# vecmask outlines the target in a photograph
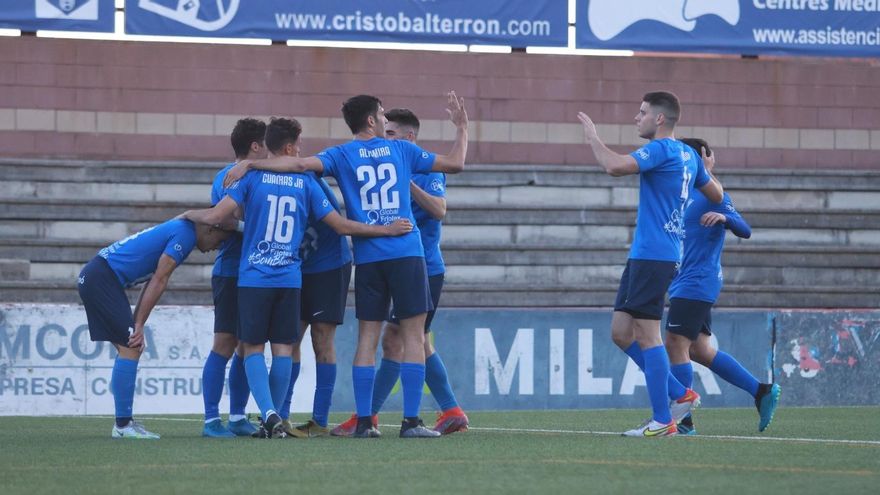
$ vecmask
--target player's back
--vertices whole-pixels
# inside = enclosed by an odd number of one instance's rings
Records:
[[[413,220],[409,184],[414,173],[429,173],[435,156],[406,141],[374,138],[369,140],[355,140],[325,150],[318,155],[324,165],[325,175],[336,177],[346,205],[346,215],[350,220],[368,224],[388,225],[401,218]],[[412,231],[400,237],[353,238],[355,264],[360,264],[405,257],[423,257],[423,250],[418,229],[415,225]]]
[[[98,255],[106,259],[124,287],[128,288],[149,279],[154,272],[163,253],[173,257],[178,265],[188,256],[196,244],[196,234],[194,224],[188,220],[174,219],[141,231],[114,243],[100,250]]]
[[[317,273],[334,269],[351,262],[352,258],[351,250],[346,237],[339,234],[321,220],[312,219],[304,236],[300,251],[302,261],[302,274]],[[340,213],[341,209],[334,193],[323,178],[315,178],[316,183],[322,190],[335,211]]]
[[[245,223],[239,272],[239,287],[263,287],[296,288],[301,286],[301,263],[299,248],[316,200],[321,203],[327,200],[321,195],[317,194],[313,179],[307,175],[290,173],[277,173],[255,170],[245,175],[240,181],[229,188],[228,195],[244,208]]]

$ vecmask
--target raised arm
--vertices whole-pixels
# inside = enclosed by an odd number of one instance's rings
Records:
[[[224,188],[228,188],[236,181],[241,179],[249,170],[253,169],[270,171],[282,173],[299,173],[307,170],[311,170],[319,174],[323,173],[323,164],[320,159],[315,156],[306,157],[290,156],[279,156],[258,160],[241,160],[233,167],[228,171],[224,179]]]
[[[413,227],[411,222],[406,219],[399,219],[389,225],[369,225],[349,220],[343,217],[335,211],[332,211],[321,220],[325,223],[340,235],[350,235],[356,237],[393,237],[403,235],[412,231]]]
[[[414,201],[432,217],[436,220],[444,220],[446,213],[446,200],[444,197],[434,196],[426,192],[413,182],[411,182],[410,185],[411,195]]]
[[[587,144],[591,149],[599,165],[610,175],[616,177],[637,174],[639,173],[639,168],[636,160],[632,156],[619,154],[611,150],[602,142],[597,133],[595,125],[589,116],[583,112],[578,112],[578,118],[583,126],[585,139]]]
[[[134,318],[135,326],[134,331],[129,340],[128,346],[134,348],[143,348],[145,343],[143,331],[146,322],[152,310],[155,306],[164,292],[166,288],[171,275],[177,266],[176,260],[167,254],[162,254],[160,258],[154,274],[143,289],[135,310]]]
[[[453,174],[461,172],[464,168],[466,158],[468,143],[468,125],[469,121],[463,98],[458,98],[453,90],[447,94],[447,106],[446,110],[450,119],[456,128],[456,136],[451,151],[445,155],[436,155],[432,171],[437,172],[441,172]]]
[[[706,149],[701,147],[700,151],[705,169],[710,178],[710,181],[698,189],[709,199],[709,200],[717,204],[722,202],[724,198],[724,192],[723,187],[719,180],[714,176],[713,171],[716,161],[715,151],[710,154],[707,153]]]
[[[238,205],[231,197],[227,196],[213,207],[199,210],[190,210],[183,213],[182,217],[195,223],[200,223],[218,227],[224,230],[233,231],[238,230],[240,213]]]

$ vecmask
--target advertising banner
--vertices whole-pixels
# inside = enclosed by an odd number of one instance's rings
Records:
[[[625,49],[641,51],[707,52],[757,55],[761,54],[874,57],[880,56],[880,1],[876,0],[578,0],[576,10],[576,45],[580,48]]]
[[[525,46],[566,46],[568,37],[567,2],[555,0],[493,0],[478,2],[463,0],[327,0],[320,2],[301,0],[266,0],[254,1],[232,0],[203,1],[153,0],[126,0],[126,32],[132,34],[219,37],[319,40],[502,45]]]
[[[649,407],[643,374],[610,340],[610,311],[522,309],[444,309],[437,313],[431,336],[446,365],[457,399],[467,410],[556,409]],[[90,342],[84,310],[78,305],[0,304],[0,415],[112,414],[114,409],[109,383],[115,352],[110,344]],[[140,360],[134,410],[138,413],[202,413],[201,371],[213,340],[213,311],[211,307],[161,306],[154,309],[146,330],[148,348]],[[759,379],[766,380],[770,370],[769,354],[771,338],[766,312],[722,311],[713,318],[713,329],[719,346],[738,358]],[[348,412],[354,408],[349,367],[354,355],[357,325],[351,310],[337,333],[336,346],[340,367],[333,400],[333,410]],[[694,385],[707,407],[751,406],[752,398],[697,364]],[[314,356],[307,333],[302,348],[302,370],[295,388],[293,411],[311,411],[315,381]],[[399,383],[386,405],[387,410],[401,410]],[[427,394],[422,407],[428,410],[437,406]],[[228,412],[228,396],[224,394],[220,411]],[[248,411],[257,411],[252,401]]]
[[[775,357],[776,378],[782,387],[786,403],[811,406],[854,405],[880,405],[880,389],[877,385],[877,378],[880,374],[880,312],[874,311],[851,312],[831,311],[824,312],[812,311],[806,312],[784,311],[776,318],[777,334]]]
[[[113,32],[115,24],[115,9],[114,0],[3,0],[0,4],[0,27],[18,29],[25,31],[50,30],[103,32]]]

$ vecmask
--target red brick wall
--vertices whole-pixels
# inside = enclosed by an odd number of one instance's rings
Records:
[[[880,168],[876,153],[880,146],[880,65],[864,61],[799,59],[755,60],[657,57],[609,58],[511,54],[476,54],[252,46],[239,46],[63,40],[0,37],[0,110],[7,120],[0,119],[0,153],[4,156],[58,156],[133,159],[225,159],[230,153],[225,129],[199,136],[170,130],[165,134],[136,131],[101,132],[87,127],[85,132],[71,132],[56,119],[56,128],[30,125],[24,115],[10,122],[16,108],[85,112],[84,119],[97,112],[226,115],[291,115],[297,117],[338,118],[341,101],[356,93],[378,94],[388,106],[407,106],[426,119],[445,119],[443,93],[452,88],[465,97],[473,121],[560,123],[575,124],[577,110],[585,110],[601,125],[620,125],[620,151],[634,148],[632,120],[643,92],[660,88],[675,91],[685,105],[681,125],[718,127],[727,141],[739,127],[764,132],[762,141],[721,142],[726,167]],[[475,137],[468,161],[475,163],[590,163],[592,158],[583,145],[569,141],[562,144],[483,140]],[[797,142],[777,142],[764,128],[796,129]],[[310,153],[341,138],[326,134],[313,136],[306,144]],[[800,129],[827,129],[823,140],[808,139]],[[434,139],[422,144],[443,151],[448,144]]]

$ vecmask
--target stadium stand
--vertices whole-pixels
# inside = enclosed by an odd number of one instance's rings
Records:
[[[471,165],[467,174],[449,177],[449,212],[445,222],[443,248],[449,269],[444,294],[444,307],[607,307],[613,299],[635,219],[637,181],[612,179],[591,166],[535,165]],[[755,232],[750,241],[729,238],[724,257],[726,287],[718,304],[725,307],[851,308],[876,307],[880,301],[875,289],[880,283],[880,173],[870,171],[760,170],[733,168],[722,173],[721,179]],[[222,163],[168,162],[118,162],[63,160],[1,159],[0,174],[6,181],[0,192],[0,300],[8,302],[47,302],[78,303],[74,280],[82,265],[107,243],[208,202],[208,185]],[[176,274],[162,304],[211,304],[210,273],[213,254],[194,253]]]

